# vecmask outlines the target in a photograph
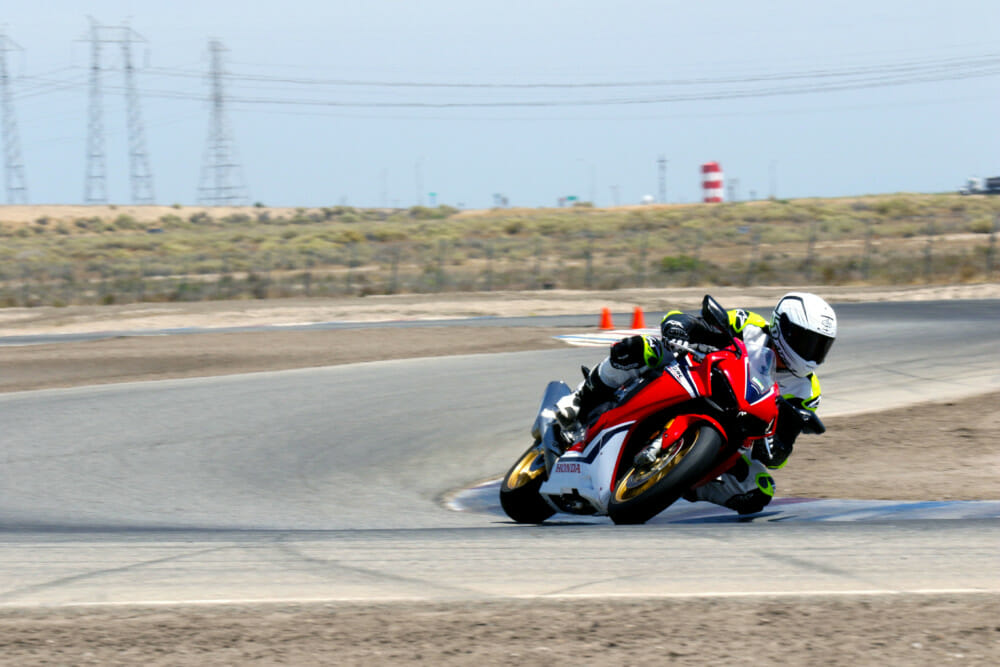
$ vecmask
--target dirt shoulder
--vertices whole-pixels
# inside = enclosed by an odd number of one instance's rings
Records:
[[[301,606],[272,606],[25,610],[0,612],[0,664],[149,665],[314,664],[345,665],[398,664],[459,665],[740,664],[761,662],[780,665],[995,665],[1000,659],[1000,597],[991,595],[871,596],[856,595],[840,597],[767,598],[754,600],[723,598],[673,600],[557,600],[371,604],[360,603]]]
[[[74,386],[78,385],[207,376],[335,365],[393,359],[463,354],[492,353],[564,347],[552,335],[568,332],[553,328],[456,327],[379,328],[307,331],[273,331],[242,333],[209,333],[163,336],[126,336],[82,342],[0,347],[0,392]]]

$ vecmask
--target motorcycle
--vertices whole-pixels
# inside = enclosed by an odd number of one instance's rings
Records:
[[[742,340],[732,335],[729,346],[704,354],[682,341],[667,341],[673,351],[673,359],[658,369],[649,370],[617,389],[611,401],[594,409],[588,422],[572,433],[564,433],[555,417],[555,402],[572,391],[563,381],[549,382],[532,428],[534,441],[509,470],[501,483],[500,502],[508,517],[519,523],[541,523],[557,512],[581,515],[608,515],[615,524],[641,524],[654,517],[690,491],[720,476],[761,440],[766,448],[774,433],[778,415],[779,390],[775,381],[775,356],[766,346],[750,355]],[[702,317],[721,331],[731,332],[727,312],[708,294],[702,302]],[[822,425],[814,413],[802,409],[798,412],[808,432],[821,432]]]

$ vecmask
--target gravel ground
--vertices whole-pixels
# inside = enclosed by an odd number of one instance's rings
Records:
[[[740,599],[726,598],[618,601],[497,601],[444,603],[348,604],[104,609],[95,608],[18,610],[0,613],[0,665],[240,665],[244,664],[341,665],[423,664],[432,665],[590,665],[626,664],[731,665],[756,664],[797,665],[996,665],[1000,657],[1000,596],[893,595],[873,596]]]

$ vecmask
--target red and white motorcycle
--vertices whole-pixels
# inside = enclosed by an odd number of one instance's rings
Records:
[[[678,341],[670,342],[675,351],[674,359],[660,369],[649,371],[617,389],[613,401],[592,411],[595,420],[567,439],[555,418],[555,403],[572,390],[564,382],[550,382],[532,429],[534,441],[505,475],[500,490],[500,503],[509,517],[520,523],[541,523],[557,512],[585,515],[607,515],[617,524],[645,523],[691,490],[725,472],[758,441],[774,434],[778,411],[779,390],[775,382],[775,357],[769,347],[754,351],[752,356],[740,339],[734,337],[726,348],[703,354]],[[727,312],[708,294],[702,303],[702,316],[723,331],[730,331]],[[802,418],[819,421],[812,413]],[[823,428],[820,422],[808,430]]]

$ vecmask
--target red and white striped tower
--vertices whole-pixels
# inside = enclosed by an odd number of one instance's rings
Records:
[[[718,163],[713,161],[705,163],[701,167],[703,184],[704,203],[719,203],[723,201],[723,173]]]

